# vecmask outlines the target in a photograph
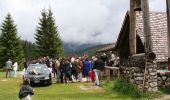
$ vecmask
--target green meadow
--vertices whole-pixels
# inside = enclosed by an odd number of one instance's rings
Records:
[[[53,84],[49,86],[33,86],[33,88],[35,93],[36,94],[32,96],[33,100],[137,100],[133,98],[132,97],[118,94],[117,92],[111,91],[111,86],[113,85],[107,86],[97,87],[92,85],[91,83],[85,83],[87,82],[81,83],[62,83],[64,84],[59,83],[55,83],[55,79],[53,77]],[[18,94],[21,84],[22,86],[22,79],[21,75],[18,75],[16,79],[12,77],[13,78],[5,78],[5,72],[0,72],[0,100],[21,100],[18,98]],[[142,98],[139,100],[143,100]],[[145,100],[147,100],[146,97]],[[101,84],[104,85],[106,84]]]

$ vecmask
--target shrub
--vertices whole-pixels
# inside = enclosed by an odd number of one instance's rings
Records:
[[[119,78],[121,79],[117,79],[114,83],[113,90],[114,90],[120,93],[120,94],[127,95],[131,96],[135,98],[139,98],[142,97],[142,93],[138,88],[137,86],[129,83],[127,79]]]
[[[143,100],[143,99],[145,100],[146,98],[146,100],[155,98],[159,98],[162,97],[163,94],[161,90],[161,93],[160,91],[154,92],[150,92],[144,91],[146,92],[142,92],[136,87],[138,86],[129,83],[127,79],[122,79],[122,78],[120,79],[112,80],[108,82],[105,80],[101,80],[100,83],[101,83],[100,85],[104,88],[108,90],[113,92],[117,92],[122,95],[129,97],[129,96],[135,99],[141,98],[139,99]],[[170,93],[169,91],[168,93]],[[167,88],[166,89],[167,91]],[[165,89],[164,90],[165,92]]]
[[[112,92],[114,81],[109,81],[109,82],[104,80],[100,80],[100,86],[110,91],[111,90]]]
[[[19,63],[18,68],[18,70],[23,70],[24,66],[23,63]]]

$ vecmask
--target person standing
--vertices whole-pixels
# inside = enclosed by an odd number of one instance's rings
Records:
[[[95,74],[95,85],[99,86],[99,72],[101,69],[102,71],[104,67],[104,63],[99,56],[98,58],[97,56],[97,60],[94,61],[93,66],[93,70]]]
[[[115,56],[113,52],[111,52],[111,57],[110,61],[112,65],[112,67],[115,63]]]
[[[78,77],[78,72],[77,74],[76,67],[77,67],[75,57],[71,57],[70,61],[71,67],[71,75],[73,78],[74,79],[77,81]]]
[[[62,58],[60,62],[60,68],[59,66],[60,73],[60,77],[61,83],[63,83],[63,79],[64,73],[63,68],[64,70],[63,66],[64,62],[64,58]]]
[[[69,58],[64,58],[62,66],[63,70],[64,77],[65,83],[67,83],[69,78],[69,81],[73,82],[72,78],[71,77],[71,66],[69,65],[71,65],[68,59]]]
[[[89,78],[89,74],[88,74],[91,68],[92,63],[91,62],[88,58],[85,58],[84,65],[84,69],[83,70],[85,71],[83,71],[85,78],[86,76],[87,82],[90,81]]]
[[[24,66],[24,70],[26,70],[28,66],[28,64],[26,60],[23,64]]]
[[[104,52],[101,56],[101,61],[102,59],[105,65],[105,67],[108,63],[108,58],[106,54]]]
[[[18,64],[15,60],[13,67],[14,74],[14,78],[18,77],[17,76]]]
[[[60,80],[61,73],[60,70],[60,64],[59,57],[57,57],[56,61],[55,59],[55,64],[54,71],[55,69],[56,79],[58,83]]]
[[[8,78],[8,75],[10,79],[11,75],[12,65],[12,61],[9,59],[6,63],[6,78]]]
[[[52,65],[51,61],[47,55],[47,57],[46,64],[51,73],[52,73]]]
[[[82,58],[78,57],[80,58],[77,58],[75,62],[76,62],[76,72],[78,77],[78,81],[81,82],[82,82],[82,75],[83,65]]]

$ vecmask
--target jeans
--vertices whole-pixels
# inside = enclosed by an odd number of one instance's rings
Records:
[[[79,73],[78,74],[78,81],[82,82],[82,72],[81,72]]]
[[[61,75],[61,73],[59,69],[57,69],[56,72],[56,78],[57,82],[59,82]]]
[[[99,85],[99,77],[98,79],[99,74],[99,70],[97,69],[92,70],[94,71],[95,75],[95,83],[98,87]]]
[[[6,79],[8,76],[11,77],[11,69],[6,69]]]

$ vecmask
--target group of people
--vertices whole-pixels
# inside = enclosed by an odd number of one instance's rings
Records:
[[[90,59],[86,56],[82,57],[71,57],[57,58],[52,60],[52,58],[50,61],[49,57],[45,57],[42,59],[34,60],[30,62],[25,62],[24,69],[27,68],[29,63],[44,63],[49,67],[47,68],[51,69],[54,74],[54,77],[56,77],[57,82],[66,83],[69,81],[73,82],[73,80],[75,80],[81,82],[82,82],[82,78],[85,77],[87,81],[90,81],[90,78],[94,85],[100,86],[99,85],[99,80],[98,76],[99,74],[99,70],[103,69],[104,67],[104,62],[99,56],[95,56]],[[30,82],[30,80],[29,79],[25,79],[23,84],[21,88],[20,89],[19,94],[19,98],[23,100],[31,100],[31,95],[34,95],[34,91],[33,91],[32,87],[29,86]]]
[[[53,73],[53,77],[55,77],[57,83],[64,83],[76,81],[78,82],[82,82],[82,79],[85,78],[86,78],[87,81],[91,81],[95,84],[93,85],[99,85],[99,71],[104,69],[104,66],[109,65],[107,66],[112,66],[114,63],[115,56],[114,55],[111,51],[109,56],[104,53],[101,55],[96,55],[91,58],[90,58],[87,56],[86,55],[82,57],[71,56],[63,57],[64,58],[58,57],[54,59],[50,59],[49,56],[45,57],[41,57],[35,60],[35,59],[30,61],[24,62],[24,70],[27,69],[28,65],[31,64],[39,63],[42,64],[46,64],[49,70]]]
[[[9,59],[8,60],[6,63],[6,78],[10,77],[9,78],[11,77],[11,73],[13,69],[13,75],[15,79],[17,76],[18,64],[15,60],[14,63]]]
[[[56,78],[56,82],[59,83],[66,83],[75,81],[80,82],[82,82],[83,77],[86,78],[87,82],[91,81],[94,85],[98,86],[100,85],[99,78],[99,72],[103,70],[104,70],[105,66],[111,64],[113,64],[112,59],[109,60],[108,56],[105,54],[103,54],[99,56],[98,55],[94,56],[90,59],[89,60],[88,56],[79,57],[75,57],[73,56],[61,58],[57,57],[56,59],[51,59],[47,56],[48,57],[43,57],[36,60],[34,60],[27,62],[24,63],[24,69],[27,69],[28,65],[31,64],[39,63],[42,64],[46,64],[49,70],[54,74],[53,77]],[[34,95],[34,93],[33,89],[29,86],[30,82],[30,80],[29,79],[25,79],[23,84],[19,92],[19,98],[21,98],[23,100],[31,100],[31,95]],[[8,62],[9,65],[11,65],[10,59]],[[28,92],[23,92],[26,91]],[[113,58],[113,55],[112,56]]]
[[[50,59],[47,55],[47,57],[38,58],[40,59],[30,61],[23,65],[26,67],[24,67],[25,69],[27,68],[29,63],[35,63],[46,64],[49,70],[53,73],[53,77],[55,77],[57,83],[66,83],[75,81],[80,82],[82,82],[83,77],[86,78],[87,81],[91,81],[95,84],[93,85],[99,85],[99,77],[98,79],[99,74],[99,70],[105,69],[104,68],[105,64],[101,56],[95,55],[97,56],[93,56],[91,59],[87,57],[89,56],[78,57],[70,56],[62,58],[58,57],[55,59]]]

